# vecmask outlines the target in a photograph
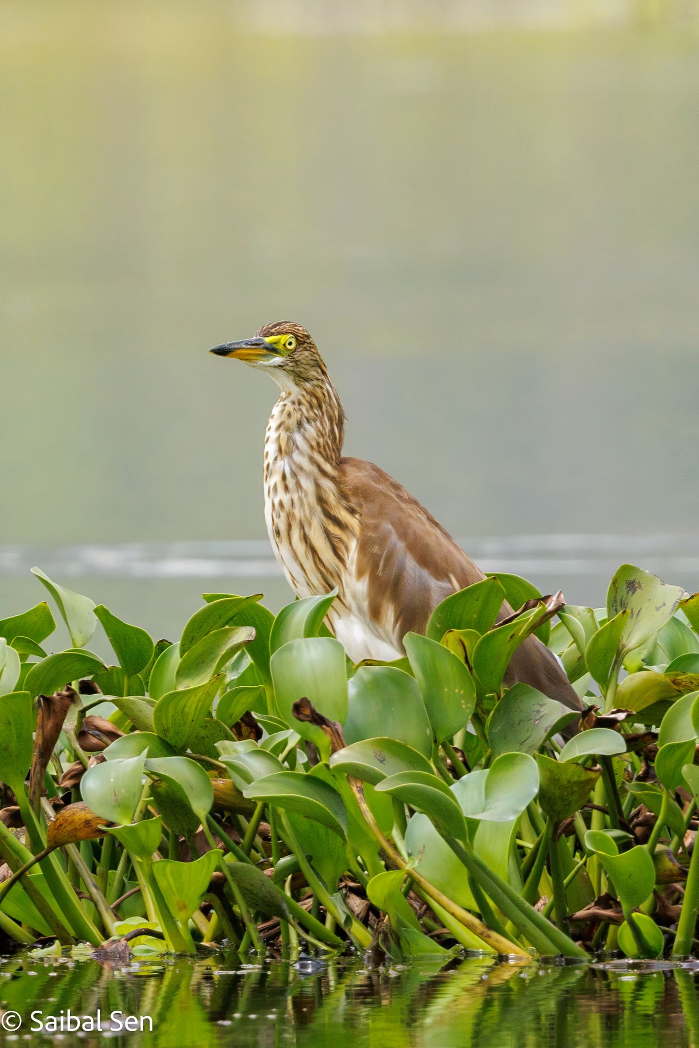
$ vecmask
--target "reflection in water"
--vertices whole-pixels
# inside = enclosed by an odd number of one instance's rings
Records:
[[[123,1044],[186,1048],[233,1045],[237,1048],[328,1048],[463,1048],[469,1044],[501,1048],[650,1048],[695,1045],[699,1036],[699,1009],[696,983],[699,966],[679,968],[652,962],[608,967],[507,965],[476,957],[440,968],[439,964],[367,971],[359,962],[344,961],[312,966],[275,962],[264,965],[244,965],[237,956],[218,955],[191,963],[178,958],[158,968],[136,966],[115,973],[92,962],[45,962],[18,955],[0,967],[0,1010],[17,1011],[25,1018],[25,1033],[33,1010],[41,1010],[44,1018],[70,1010],[74,1015],[95,1015],[99,1007],[105,1027],[112,1012],[152,1018],[153,1034],[131,1033]]]

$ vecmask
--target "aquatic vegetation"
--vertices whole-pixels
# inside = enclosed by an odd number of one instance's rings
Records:
[[[614,574],[603,610],[566,605],[561,595],[543,596],[518,576],[494,575],[448,598],[434,611],[424,637],[409,633],[399,662],[354,666],[323,624],[333,594],[295,601],[273,616],[255,596],[208,593],[175,642],[153,640],[146,632],[36,571],[68,633],[72,648],[48,651],[57,620],[47,601],[0,621],[0,857],[0,936],[18,944],[55,943],[57,949],[87,942],[105,960],[195,950],[224,942],[242,955],[266,949],[294,957],[302,949],[336,953],[351,948],[398,960],[448,955],[462,948],[529,960],[535,954],[586,960],[601,948],[636,959],[694,954],[699,895],[699,849],[694,847],[699,793],[699,598],[627,564]],[[507,665],[516,646],[534,632],[557,653],[585,707],[582,717],[525,684],[507,685]],[[495,621],[504,599],[519,610],[507,620]],[[93,643],[114,653],[113,663],[86,648]]]

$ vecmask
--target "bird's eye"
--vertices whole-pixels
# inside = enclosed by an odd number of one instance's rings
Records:
[[[291,351],[295,348],[296,344],[296,338],[293,336],[289,336],[286,340],[285,344],[285,348],[289,351]]]

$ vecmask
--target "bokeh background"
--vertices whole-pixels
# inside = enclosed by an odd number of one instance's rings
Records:
[[[159,634],[176,631],[203,590],[264,591],[273,607],[289,597],[265,541],[261,485],[262,439],[275,388],[260,375],[206,355],[209,345],[252,334],[265,321],[294,318],[309,327],[324,352],[347,409],[349,452],[376,460],[410,488],[486,567],[527,574],[547,592],[562,585],[570,602],[601,602],[613,566],[630,559],[689,589],[699,587],[697,351],[699,228],[699,22],[695,2],[600,0],[412,0],[343,4],[306,0],[86,0],[1,0],[0,75],[3,81],[0,511],[0,616],[44,596],[27,571],[32,563]]]

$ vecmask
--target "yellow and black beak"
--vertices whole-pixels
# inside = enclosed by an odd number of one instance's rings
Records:
[[[232,357],[250,364],[270,362],[279,358],[279,354],[275,346],[267,340],[261,337],[257,337],[240,341],[220,345],[212,348],[209,352],[224,357]]]

